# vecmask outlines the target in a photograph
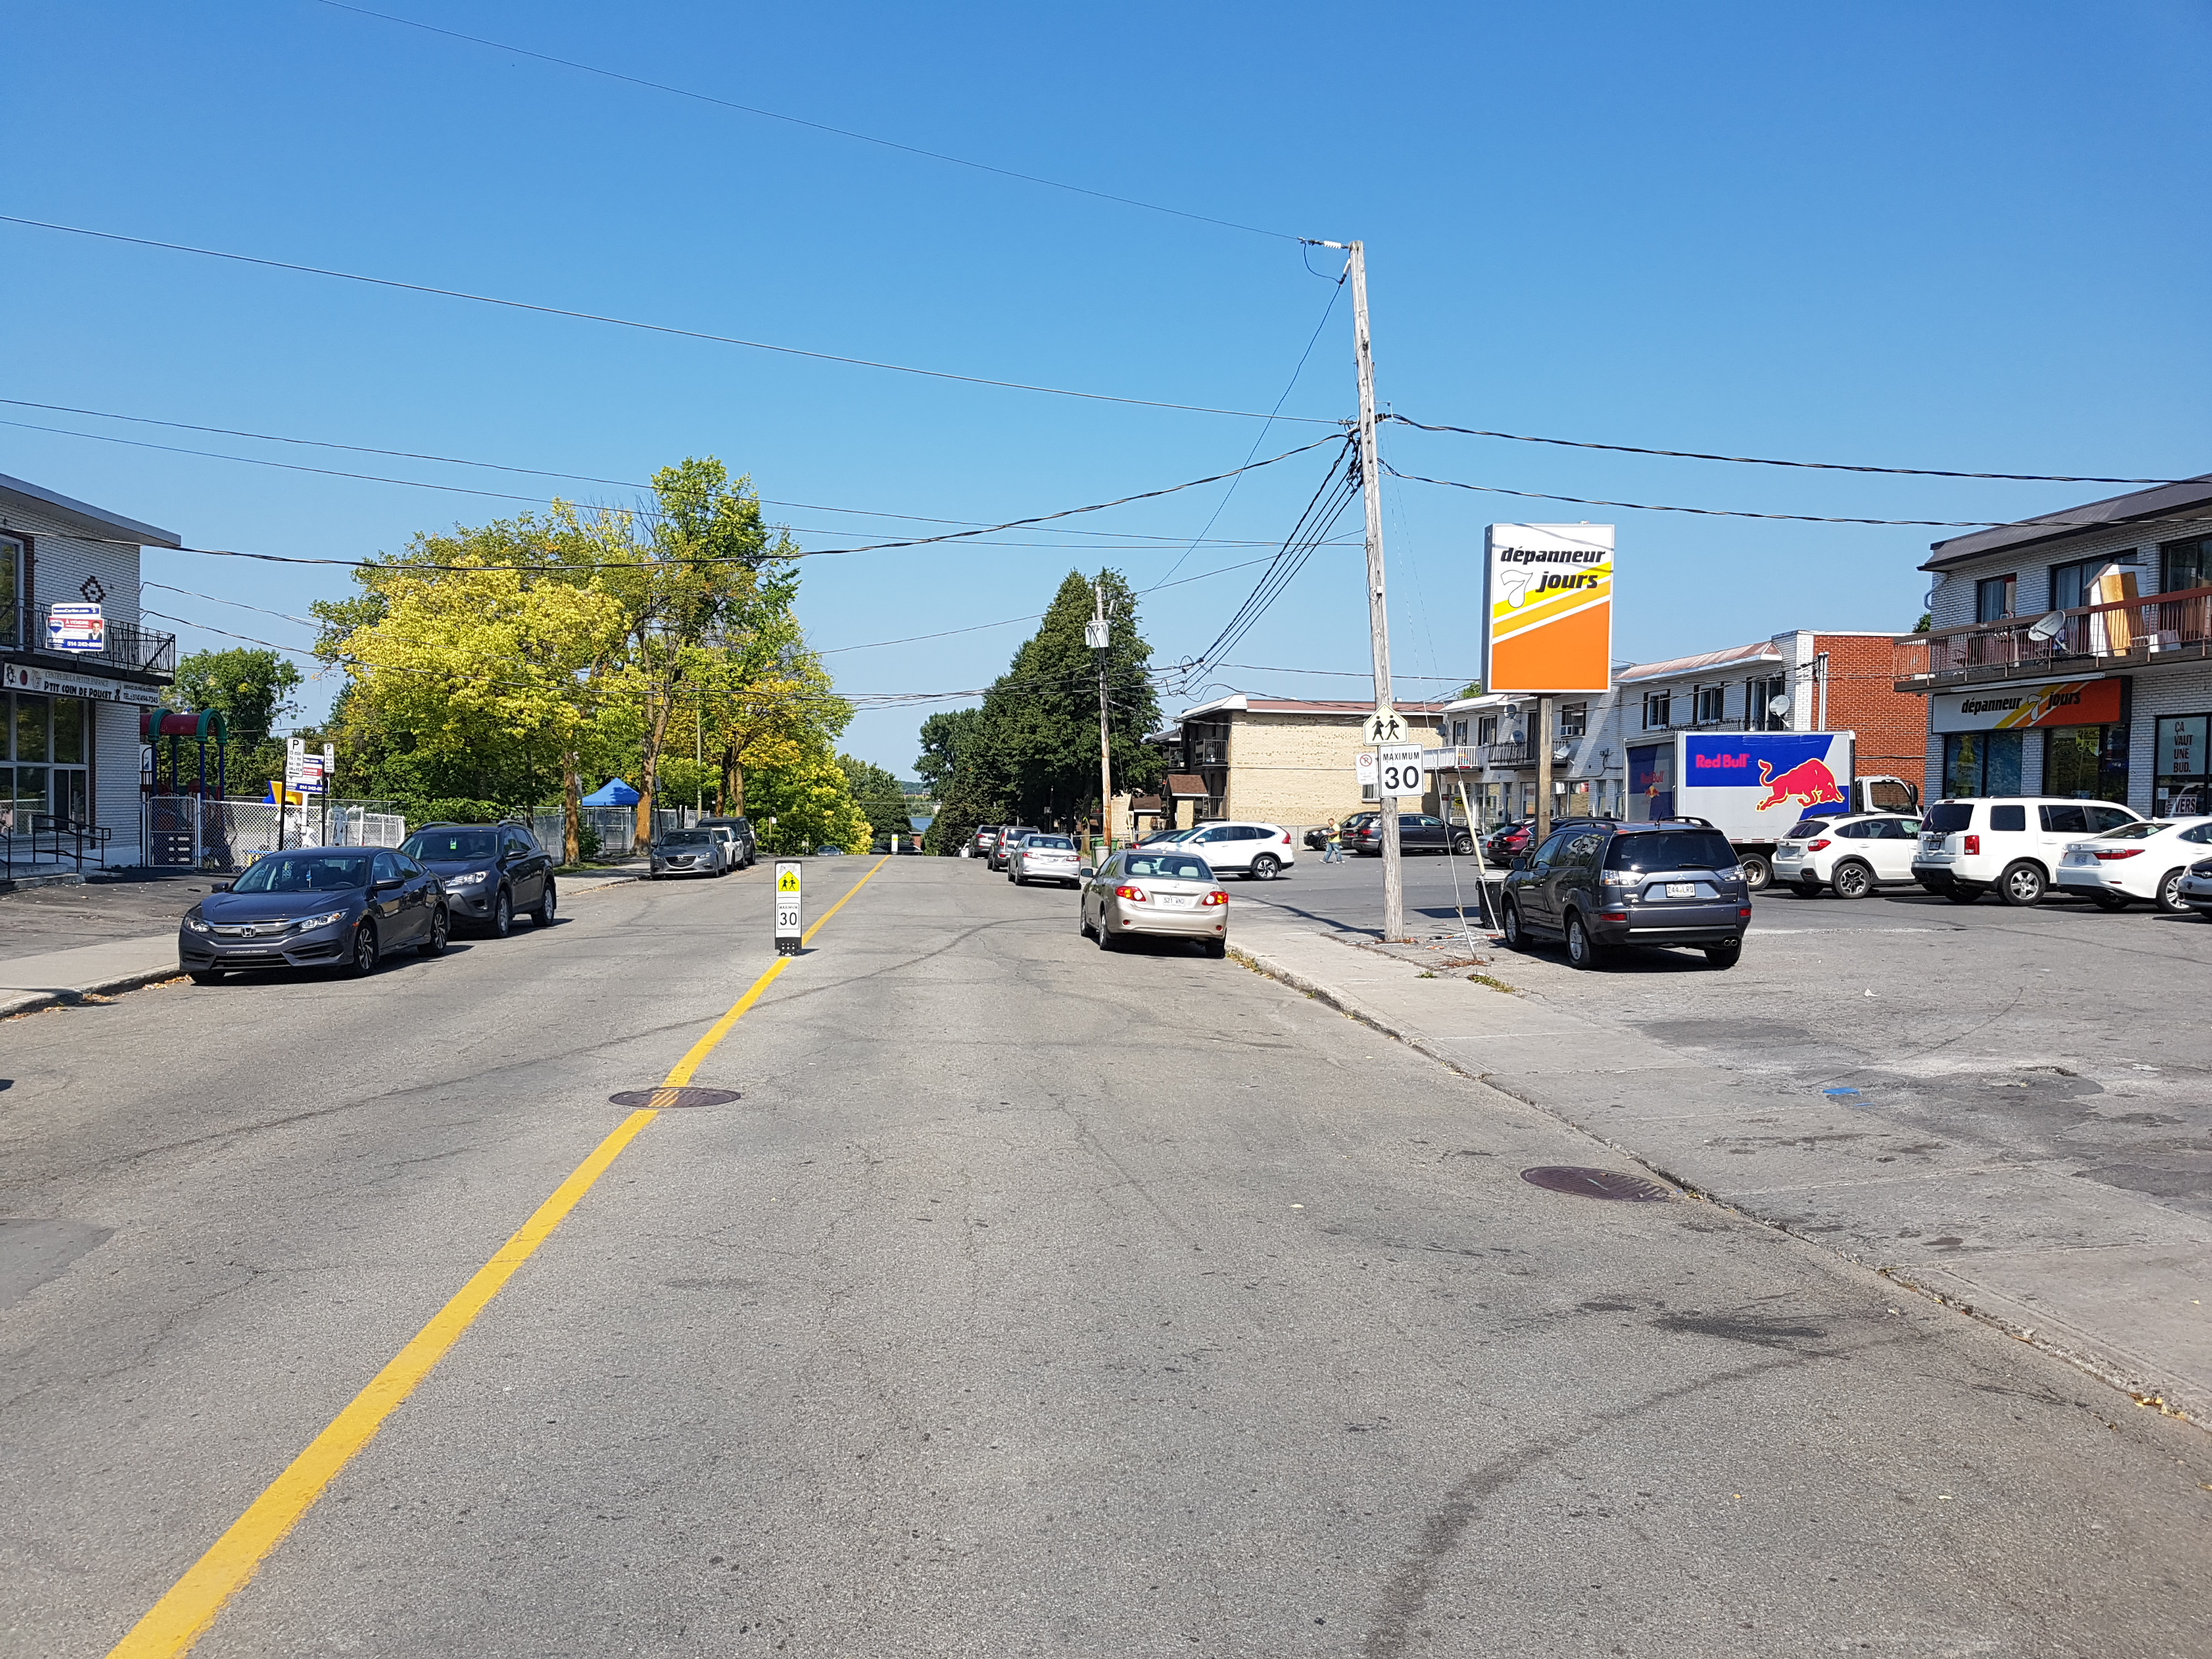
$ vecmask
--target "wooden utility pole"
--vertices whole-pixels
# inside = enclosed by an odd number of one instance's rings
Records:
[[[1101,798],[1101,838],[1107,854],[1112,851],[1110,807],[1112,795],[1110,769],[1109,714],[1107,648],[1110,639],[1110,627],[1103,611],[1103,583],[1094,583],[1095,618],[1086,626],[1086,643],[1097,652]]]
[[[1382,517],[1376,431],[1376,421],[1364,244],[1357,240],[1347,246],[1355,320],[1355,343],[1359,407],[1358,449],[1364,493],[1368,588],[1375,702],[1378,711],[1392,706],[1394,699],[1389,642]],[[1392,941],[1404,935],[1403,889],[1400,826],[1396,798],[1384,798],[1378,790],[1383,882],[1383,938]]]
[[[1547,695],[1537,698],[1536,745],[1537,798],[1533,836],[1528,850],[1533,854],[1536,846],[1549,836],[1553,818],[1553,699]]]

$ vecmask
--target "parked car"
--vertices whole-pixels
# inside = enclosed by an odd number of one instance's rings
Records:
[[[666,830],[650,844],[648,879],[680,876],[720,876],[729,870],[727,843],[707,829]]]
[[[526,825],[511,822],[495,825],[431,824],[416,830],[404,842],[401,848],[440,878],[454,924],[506,938],[518,913],[527,911],[538,927],[553,926],[558,904],[553,860]]]
[[[2069,844],[2143,819],[2141,815],[2120,805],[2059,798],[1973,797],[1944,799],[1929,806],[1923,816],[1920,842],[1911,868],[1923,888],[1960,903],[1972,903],[1985,891],[1996,890],[2008,904],[2033,907],[2043,899]]]
[[[758,860],[757,835],[748,817],[738,815],[708,817],[701,819],[696,827],[719,832],[727,831],[727,838],[732,844],[730,854],[730,867],[739,870],[751,867]]]
[[[264,854],[233,883],[221,883],[181,919],[179,934],[179,966],[198,985],[216,984],[227,972],[255,969],[335,967],[357,977],[374,971],[386,954],[411,945],[427,957],[445,951],[452,919],[440,879],[402,850],[365,848],[319,848]]]
[[[1827,890],[1845,899],[1863,898],[1886,885],[1909,885],[1916,883],[1912,865],[1919,849],[1920,818],[1890,813],[1802,817],[1776,847],[1772,855],[1774,879],[1805,897],[1816,897]]]
[[[2166,913],[2180,914],[2193,908],[2182,890],[2193,861],[2203,861],[2212,850],[2212,817],[2197,817],[2184,819],[2147,821],[2124,824],[2068,847],[2057,869],[2055,884],[2061,891],[2087,897],[2106,909],[2119,910],[2132,902],[2149,902]]]
[[[1337,835],[1345,846],[1350,847],[1359,828],[1376,817],[1371,811],[1348,815],[1337,822]],[[1327,825],[1308,829],[1303,838],[1304,846],[1310,850],[1326,851],[1330,839],[1330,832]]]
[[[1022,837],[1039,832],[1035,826],[1019,825],[1001,826],[989,854],[987,867],[994,872],[1003,872],[1006,867],[1006,861],[1015,845]]]
[[[1508,823],[1497,829],[1485,842],[1485,856],[1492,862],[1510,866],[1512,860],[1530,850],[1534,844],[1535,823],[1532,818]]]
[[[2212,920],[2212,859],[2205,859],[2191,864],[2177,886],[2178,896],[2191,910],[2208,920]]]
[[[970,839],[971,855],[988,860],[995,845],[1001,827],[997,825],[977,826]]]
[[[1401,812],[1398,815],[1400,843],[1401,852],[1452,853],[1461,856],[1472,856],[1475,848],[1472,831],[1431,815],[1416,812]],[[1382,848],[1383,823],[1379,812],[1346,839],[1346,849],[1380,857]]]
[[[1200,826],[1174,845],[1200,856],[1218,876],[1237,874],[1251,879],[1273,880],[1295,864],[1296,854],[1290,832],[1279,825],[1256,822],[1214,821]]]
[[[1501,896],[1501,926],[1508,947],[1525,951],[1537,939],[1562,939],[1573,966],[1599,968],[1622,946],[1693,946],[1703,950],[1711,965],[1725,969],[1736,964],[1752,913],[1750,890],[1729,840],[1716,829],[1673,822],[1637,823],[1604,821],[1558,830],[1507,875]]]
[[[1140,838],[1135,844],[1142,847],[1179,842],[1197,833],[1194,828],[1158,830]]]
[[[1028,836],[1009,860],[1008,878],[1018,886],[1036,881],[1049,881],[1079,887],[1080,855],[1073,837],[1064,835],[1041,833]]]
[[[1079,933],[1097,939],[1100,950],[1111,952],[1127,934],[1146,934],[1189,939],[1201,942],[1208,955],[1218,960],[1226,955],[1225,930],[1228,896],[1206,859],[1179,846],[1130,848],[1113,855],[1095,870],[1086,866],[1077,872],[1083,884],[1079,907]]]

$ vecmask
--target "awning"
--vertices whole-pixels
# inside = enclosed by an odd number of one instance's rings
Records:
[[[1210,798],[1211,793],[1201,776],[1193,774],[1172,774],[1166,780],[1165,794],[1172,799],[1203,799]]]

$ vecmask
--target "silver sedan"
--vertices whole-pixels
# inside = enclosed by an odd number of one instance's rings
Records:
[[[1070,885],[1080,885],[1080,856],[1071,836],[1060,835],[1033,834],[1026,837],[1008,858],[1008,878],[1017,885],[1025,885],[1034,881],[1064,882]]]
[[[1096,870],[1084,869],[1079,919],[1079,933],[1096,939],[1102,951],[1115,951],[1127,934],[1151,934],[1197,940],[1217,960],[1226,955],[1225,928],[1228,896],[1205,860],[1170,846],[1133,848],[1115,854]]]

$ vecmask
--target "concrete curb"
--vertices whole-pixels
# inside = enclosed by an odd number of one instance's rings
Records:
[[[1975,1321],[2014,1340],[2026,1343],[2129,1396],[2137,1407],[2188,1422],[2201,1429],[2212,1428],[2212,1394],[2205,1394],[2186,1380],[2118,1353],[2087,1346],[2096,1339],[2087,1333],[2083,1342],[2062,1340],[2044,1327],[2022,1324],[2004,1315],[1920,1281],[1906,1270],[1889,1267],[1732,1202],[1543,1103],[1502,1086],[1486,1073],[1471,1071],[1413,1028],[1392,1019],[1343,990],[1288,966],[1263,951],[1231,947],[1229,955],[1252,970],[1279,981],[1404,1044],[1448,1069],[1547,1117],[1634,1164],[1683,1195],[1822,1250],[1899,1288]]]
[[[92,998],[117,994],[178,978],[182,971],[173,961],[160,968],[131,973],[82,986],[55,988],[45,990],[0,992],[0,1019],[53,1007],[83,1006]]]
[[[33,873],[0,881],[0,895],[59,885],[82,885],[85,879],[81,872],[67,872]]]

